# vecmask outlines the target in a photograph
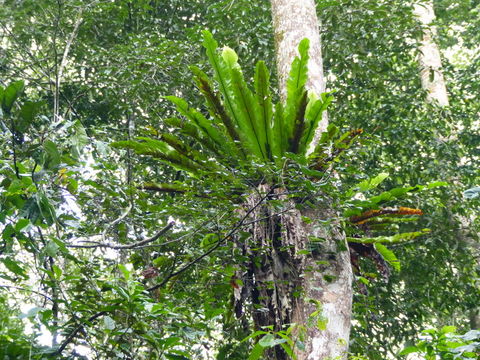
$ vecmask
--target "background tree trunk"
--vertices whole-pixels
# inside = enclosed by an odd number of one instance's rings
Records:
[[[435,41],[436,29],[432,24],[435,19],[433,0],[414,4],[414,14],[423,27],[423,37],[420,46],[420,51],[419,58],[422,87],[427,93],[427,101],[436,102],[439,106],[444,107],[449,105],[449,101],[446,84],[443,76],[441,58],[439,49]],[[473,228],[474,219],[459,215],[451,214],[452,218],[457,220],[461,228],[456,230],[457,237],[462,240],[465,244],[471,248],[474,254],[479,254],[480,250],[478,243],[472,237],[467,229]],[[473,329],[480,329],[480,307],[476,307],[471,309],[469,314],[470,326]],[[457,137],[456,132],[453,132],[447,140],[456,141]]]
[[[442,71],[442,66],[440,52],[438,47],[434,40],[436,33],[436,29],[433,23],[435,19],[435,15],[432,0],[414,4],[414,14],[422,26],[423,34],[419,49],[419,56],[420,74],[422,87],[427,93],[427,100],[436,102],[441,106],[448,106],[449,104],[447,91]]]
[[[252,300],[254,325],[259,329],[271,325],[275,331],[286,330],[290,324],[294,324],[295,354],[299,360],[330,359],[347,359],[351,317],[352,289],[352,273],[348,248],[344,235],[334,220],[338,218],[328,201],[318,202],[312,207],[298,209],[294,201],[283,195],[287,189],[273,188],[271,183],[258,186],[256,193],[249,197],[246,207],[251,210],[267,193],[271,199],[283,200],[282,210],[268,205],[260,206],[250,214],[253,222],[250,240],[242,246],[243,255],[249,259],[243,269],[244,286],[236,292],[237,299],[247,296]],[[300,40],[310,38],[309,88],[318,94],[324,91],[324,84],[318,22],[313,0],[271,0],[275,37],[278,75],[282,98],[286,96],[285,83]],[[288,359],[287,354],[278,346],[265,354],[268,359]]]

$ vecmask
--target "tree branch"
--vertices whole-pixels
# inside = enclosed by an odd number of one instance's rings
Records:
[[[238,223],[220,240],[210,249],[200,256],[176,271],[167,276],[161,283],[146,289],[150,292],[155,290],[165,285],[171,278],[176,276],[187,270],[192,266],[197,263],[217,249],[222,244],[232,236],[239,228],[243,226],[245,221],[252,212],[265,201],[266,198],[272,194],[274,187],[272,187],[253,207],[249,209]],[[108,244],[86,245],[66,245],[69,247],[86,247],[90,248],[95,247],[108,247],[116,249],[123,249],[134,248],[138,246],[141,246],[157,239],[167,231],[175,224],[171,221],[168,225],[152,237],[136,243],[127,245],[112,245]],[[66,338],[59,347],[52,355],[60,355],[66,347],[75,337],[85,324],[94,320],[108,313],[107,311],[100,311],[89,318],[84,322],[76,327]]]
[[[107,225],[101,235],[103,242],[105,242],[105,237],[108,230],[110,228],[122,221],[130,212],[132,209],[133,207],[131,202],[129,205],[122,215]]]
[[[77,326],[66,338],[58,348],[56,351],[51,354],[53,355],[60,355],[66,347],[74,338],[87,322],[91,322],[100,317],[108,313],[106,312],[108,311],[102,311],[95,314],[90,317],[84,322]]]
[[[269,191],[252,207],[248,210],[239,222],[221,239],[217,243],[204,253],[195,259],[185,265],[178,270],[172,273],[165,278],[162,282],[151,287],[146,290],[150,292],[155,290],[163,286],[172,278],[180,274],[188,269],[216,250],[227,240],[240,228],[251,213],[259,206],[264,202],[267,197],[271,195],[275,187],[271,187]]]
[[[127,244],[123,245],[100,242],[88,241],[85,242],[90,242],[95,244],[87,245],[79,245],[71,244],[66,246],[70,248],[109,248],[117,250],[127,250],[137,248],[145,245],[158,239],[168,231],[176,224],[172,221],[166,226],[151,237],[131,244]]]
[[[49,296],[43,293],[30,289],[22,287],[6,285],[0,285],[0,288],[13,289],[24,291],[39,295],[48,300],[52,302],[53,302],[53,299]]]

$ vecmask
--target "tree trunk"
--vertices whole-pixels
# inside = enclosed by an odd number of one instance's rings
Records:
[[[285,101],[286,95],[286,84],[292,62],[297,54],[297,48],[300,41],[305,38],[310,38],[310,47],[309,51],[310,59],[308,73],[308,77],[307,88],[318,95],[325,91],[325,80],[323,72],[323,66],[319,26],[314,0],[271,0],[271,5],[276,53],[277,73],[281,99]],[[313,151],[313,146],[319,139],[321,134],[326,128],[328,124],[327,112],[324,112],[311,146],[309,152]]]
[[[420,51],[419,58],[422,87],[427,93],[427,101],[435,102],[442,107],[450,105],[445,81],[443,76],[440,52],[437,45],[434,40],[436,33],[436,28],[432,24],[435,19],[435,14],[432,0],[418,4],[414,4],[414,14],[423,27],[423,37],[420,46]],[[471,248],[472,252],[479,253],[480,249],[477,242],[464,230],[456,230],[458,238]],[[471,329],[480,329],[480,307],[475,307],[469,311],[469,320]],[[472,228],[473,219],[458,214],[454,216],[463,229],[468,229]],[[453,133],[447,140],[455,141],[457,137],[457,133]],[[480,259],[478,263],[480,266]]]
[[[261,184],[248,199],[246,209],[256,208],[249,216],[252,222],[251,235],[248,241],[238,243],[244,258],[243,267],[237,275],[244,280],[234,293],[239,305],[245,297],[251,300],[253,321],[257,330],[270,326],[274,332],[285,331],[290,327],[294,328],[291,335],[295,343],[294,350],[297,360],[336,359],[346,359],[347,355],[351,320],[352,286],[352,273],[348,248],[344,235],[336,221],[338,217],[328,200],[322,200],[312,205],[303,207],[285,195],[288,191],[273,184]],[[285,95],[285,83],[300,40],[306,37],[310,38],[309,88],[319,94],[324,88],[318,22],[313,0],[271,0],[275,35],[279,82],[283,99]],[[266,351],[265,358],[280,360],[290,358],[280,345]],[[269,199],[282,200],[281,210],[268,204]],[[269,194],[262,206],[255,206]],[[241,312],[237,306],[237,315]]]
[[[420,74],[422,83],[422,87],[427,93],[427,101],[435,102],[442,107],[450,105],[445,81],[443,77],[441,59],[439,50],[434,40],[436,33],[436,28],[432,24],[436,18],[432,0],[418,4],[414,4],[414,13],[417,18],[423,27],[423,38],[421,42],[419,59],[420,67]],[[452,215],[461,226],[461,228],[456,230],[457,238],[461,239],[465,244],[471,248],[473,252],[478,254],[480,251],[477,241],[465,231],[461,229],[468,229],[472,228],[474,219],[458,214]],[[471,329],[480,329],[480,307],[475,307],[469,311],[469,319]],[[442,140],[456,141],[457,135],[454,131],[448,138]]]
[[[433,1],[430,1],[414,4],[414,14],[422,26],[423,32],[423,36],[420,43],[418,60],[419,60],[422,87],[427,93],[427,101],[436,103],[441,106],[448,106],[449,102],[445,81],[443,76],[440,52],[437,45],[434,40],[436,33],[436,27],[432,24],[435,19],[435,15],[433,5]]]
[[[250,196],[245,206],[245,210],[256,208],[249,215],[251,237],[246,241],[239,242],[238,246],[244,259],[237,276],[242,279],[242,285],[235,290],[235,297],[237,301],[237,315],[241,315],[242,299],[250,298],[252,307],[251,311],[256,330],[264,329],[270,326],[274,332],[286,331],[291,325],[297,359],[346,359],[351,318],[352,286],[352,274],[348,249],[343,233],[333,219],[337,218],[329,203],[317,203],[315,208],[307,207],[298,209],[300,204],[288,199],[286,189],[264,185],[259,186],[256,193]],[[266,359],[288,359],[287,355],[280,346],[266,351]],[[282,208],[271,206],[267,203],[257,206],[261,199],[282,201]]]

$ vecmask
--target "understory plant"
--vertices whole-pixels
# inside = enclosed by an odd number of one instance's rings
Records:
[[[407,347],[398,354],[404,356],[414,353],[419,355],[426,360],[434,360],[438,359],[447,360],[479,359],[480,355],[480,331],[476,330],[471,330],[464,334],[459,334],[455,326],[445,326],[440,329],[431,329],[423,330],[420,336],[420,340],[415,345]]]

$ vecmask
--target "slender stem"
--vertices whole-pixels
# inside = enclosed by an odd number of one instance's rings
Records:
[[[17,178],[20,179],[19,169],[17,165],[17,156],[16,152],[15,135],[15,125],[13,119],[13,118],[10,114],[9,116],[10,117],[11,131],[12,151],[13,157],[13,161],[15,172]]]
[[[229,232],[226,236],[219,241],[212,248],[194,260],[178,270],[170,273],[161,283],[147,289],[150,292],[155,290],[163,286],[172,278],[187,270],[189,268],[200,261],[211,253],[232,236],[243,224],[243,223],[253,211],[265,201],[270,194],[274,191],[274,187],[272,187],[267,194],[264,195],[252,208],[248,210],[239,222]],[[108,313],[108,311],[100,311],[89,317],[86,321],[79,325],[69,334],[58,348],[52,355],[60,355],[61,353],[66,347],[75,337],[85,324],[91,322],[100,317]],[[171,223],[161,231],[166,231],[175,224]]]
[[[106,248],[110,248],[116,250],[121,250],[134,249],[145,245],[158,239],[168,231],[176,224],[172,221],[165,227],[151,237],[135,243],[123,245],[118,245],[106,243],[95,242],[95,244],[89,245],[67,245],[67,247],[72,248],[99,248],[101,247]]]
[[[66,347],[75,337],[85,324],[91,322],[104,315],[107,314],[107,311],[101,311],[91,316],[84,322],[75,328],[65,339],[58,348],[52,355],[60,355],[62,352]]]
[[[41,296],[47,300],[53,302],[53,299],[49,296],[48,295],[38,291],[22,287],[17,286],[5,285],[0,285],[0,288],[11,289],[28,292]]]

